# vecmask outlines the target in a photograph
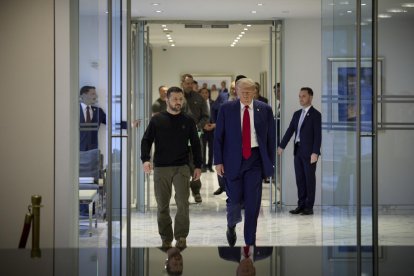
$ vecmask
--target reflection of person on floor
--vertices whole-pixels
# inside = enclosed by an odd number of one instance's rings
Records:
[[[251,276],[256,274],[256,270],[254,264],[254,262],[264,259],[272,255],[273,251],[273,247],[218,247],[219,256],[225,260],[232,261],[240,263],[237,268],[236,275]]]
[[[274,175],[276,136],[275,124],[272,110],[270,106],[262,102],[254,100],[255,84],[251,79],[243,78],[236,82],[236,89],[239,99],[234,101],[229,101],[221,106],[216,123],[216,129],[214,143],[214,159],[217,174],[225,177],[226,181],[227,207],[227,239],[230,246],[234,246],[237,239],[235,230],[236,224],[242,221],[241,205],[244,201],[245,211],[244,236],[246,245],[255,245],[256,241],[257,220],[259,215],[262,193],[262,178]]]
[[[152,145],[155,142],[154,165],[154,188],[157,205],[157,210],[158,230],[161,237],[163,248],[170,248],[174,236],[176,240],[175,246],[179,248],[185,248],[189,229],[189,182],[191,176],[189,166],[189,149],[191,149],[194,159],[195,168],[192,177],[195,180],[199,180],[201,173],[201,148],[196,126],[192,118],[186,114],[181,112],[184,96],[183,91],[177,87],[170,87],[167,92],[167,111],[160,112],[152,117],[141,141],[141,159],[143,163],[143,168],[146,173],[150,173],[152,169],[151,158],[150,154]],[[169,206],[172,193],[172,185],[174,185],[175,191],[175,200],[177,207],[173,233],[172,223]],[[192,147],[187,146],[189,141]]]
[[[315,172],[319,155],[320,155],[321,141],[322,136],[321,131],[321,113],[312,106],[313,90],[308,87],[302,87],[299,93],[299,100],[302,108],[295,112],[278,148],[278,153],[280,156],[294,133],[294,164],[298,197],[298,205],[296,209],[288,211],[292,214],[312,215],[315,198],[316,180]]]
[[[167,250],[167,258],[165,262],[165,269],[168,275],[182,275],[183,271],[183,258],[179,249],[177,248],[171,248]]]

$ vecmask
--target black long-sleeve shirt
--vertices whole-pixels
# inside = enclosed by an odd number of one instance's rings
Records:
[[[175,115],[171,114],[166,111],[163,111],[153,116],[143,136],[141,143],[141,158],[142,162],[149,161],[151,157],[150,154],[152,144],[155,143],[154,166],[156,167],[179,166],[189,164],[189,140],[191,145],[191,149],[193,154],[194,164],[196,168],[201,168],[202,161],[201,158],[201,148],[196,126],[194,120],[189,116],[183,113],[180,113]]]

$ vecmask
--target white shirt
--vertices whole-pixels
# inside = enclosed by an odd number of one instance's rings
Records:
[[[254,117],[253,104],[253,100],[249,105],[248,112],[249,110],[250,121],[251,139],[251,147],[257,147],[259,146],[257,141],[255,128],[254,123]],[[245,107],[245,105],[244,104],[240,102],[240,106],[241,122],[241,129],[243,126],[243,118]]]
[[[81,105],[84,117],[84,120],[86,123],[87,113],[86,114],[87,110],[88,105],[87,105],[83,103],[81,103]],[[93,117],[93,113],[92,106],[89,106],[90,120],[91,118],[91,121]]]

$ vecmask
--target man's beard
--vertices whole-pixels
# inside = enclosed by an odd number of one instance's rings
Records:
[[[174,106],[169,104],[170,109],[173,111],[177,112],[181,111],[182,106],[178,104],[177,104]]]

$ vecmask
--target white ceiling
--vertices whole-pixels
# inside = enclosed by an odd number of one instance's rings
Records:
[[[172,43],[167,40],[166,34],[169,33],[174,41],[176,47],[228,47],[246,26],[246,22],[252,24],[234,47],[243,47],[260,46],[269,42],[269,24],[262,24],[270,21],[297,18],[321,18],[321,9],[330,9],[341,18],[355,16],[354,12],[355,0],[279,0],[131,0],[131,14],[133,19],[147,20],[150,27],[150,43],[156,47],[171,47]],[[409,2],[402,0],[379,0],[379,13],[383,13],[392,8],[401,8],[401,4]],[[402,13],[388,13],[395,17],[414,16],[414,8],[403,8],[408,12]],[[183,27],[185,23],[200,23],[204,28],[191,29]],[[223,29],[210,28],[211,24],[229,24],[229,28]],[[168,31],[163,30],[162,24],[167,24]],[[163,11],[157,14],[156,10]],[[322,4],[327,5],[322,8]]]

